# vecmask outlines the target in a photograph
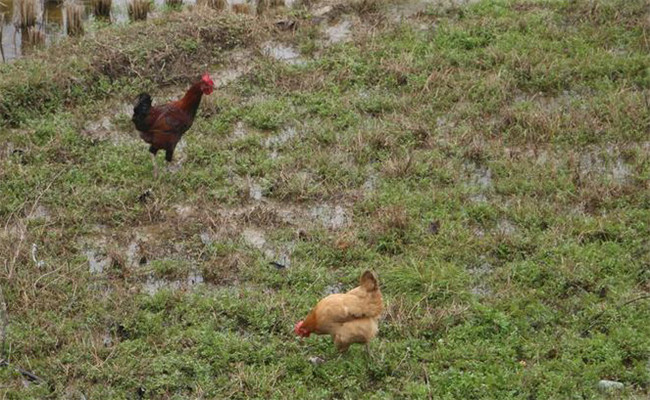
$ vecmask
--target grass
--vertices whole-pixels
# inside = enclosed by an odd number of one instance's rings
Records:
[[[0,182],[0,252],[3,256],[0,281],[8,322],[3,358],[45,380],[25,386],[14,368],[0,368],[3,395],[9,398],[389,398],[603,398],[597,383],[604,378],[625,384],[612,398],[647,398],[650,393],[650,255],[647,234],[650,223],[649,68],[647,8],[644,1],[499,1],[427,6],[398,21],[395,10],[410,10],[403,2],[356,3],[331,9],[331,21],[353,20],[350,40],[329,45],[323,27],[313,24],[309,14],[324,4],[285,11],[298,21],[295,32],[277,30],[272,21],[208,10],[177,12],[136,25],[103,27],[100,35],[72,39],[0,68]],[[327,290],[353,288],[361,271],[370,268],[378,272],[387,307],[369,362],[360,346],[339,358],[329,337],[294,338],[292,327]],[[176,98],[204,69],[224,78],[223,70],[241,73],[204,100],[194,124],[174,156],[180,167],[154,180],[146,145],[139,140],[130,123],[131,102],[141,90],[151,91],[155,102]],[[302,50],[302,63],[291,64],[266,56],[261,49],[271,41]],[[288,262],[288,268],[276,269],[269,261]],[[89,260],[102,265],[101,272],[90,271]],[[326,361],[316,366],[308,360],[316,355]],[[63,61],[55,54],[75,54]]]

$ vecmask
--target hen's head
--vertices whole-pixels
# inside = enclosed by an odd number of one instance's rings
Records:
[[[200,88],[203,94],[208,95],[212,93],[214,89],[214,83],[208,73],[205,73],[202,77],[200,83]]]
[[[311,333],[310,331],[302,327],[304,321],[300,320],[302,321],[297,322],[295,326],[294,327],[294,333],[299,336],[302,337],[309,337]]]

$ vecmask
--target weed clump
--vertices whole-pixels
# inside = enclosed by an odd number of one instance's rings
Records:
[[[129,17],[133,21],[143,21],[147,19],[148,12],[150,11],[150,4],[149,0],[130,0],[127,5],[127,9]]]

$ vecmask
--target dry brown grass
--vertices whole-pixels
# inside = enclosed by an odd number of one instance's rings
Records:
[[[110,18],[111,7],[112,5],[112,0],[92,0],[93,13],[96,17],[108,19]]]
[[[150,4],[149,0],[131,0],[127,3],[127,7],[129,18],[133,21],[142,21],[147,19],[148,11],[149,13],[151,4]]]
[[[271,7],[276,7],[285,6],[285,1],[283,0],[268,0],[270,8]]]
[[[226,0],[198,0],[197,3],[199,6],[203,6],[211,8],[217,10],[224,10],[227,8],[228,4]]]
[[[73,36],[78,36],[84,34],[83,25],[83,16],[84,8],[82,4],[77,2],[73,0],[64,2],[64,10],[66,21],[66,30],[68,35]]]

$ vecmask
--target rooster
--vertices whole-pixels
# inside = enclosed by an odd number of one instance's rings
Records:
[[[368,342],[375,337],[378,331],[378,321],[383,310],[382,296],[377,278],[373,272],[365,271],[361,276],[359,286],[343,294],[332,294],[320,300],[303,321],[299,321],[294,328],[294,333],[301,337],[309,337],[311,333],[320,334],[329,334],[333,339],[335,345],[340,352],[346,352],[351,344],[356,343],[365,344],[367,353],[369,353]]]
[[[207,72],[202,78],[191,86],[184,96],[179,100],[152,107],[152,97],[147,93],[140,94],[135,105],[132,120],[142,139],[150,145],[149,150],[153,162],[154,176],[158,176],[155,157],[159,150],[165,150],[165,158],[167,162],[171,163],[175,148],[182,136],[192,125],[201,100],[202,96],[211,94],[214,89],[214,84]]]

